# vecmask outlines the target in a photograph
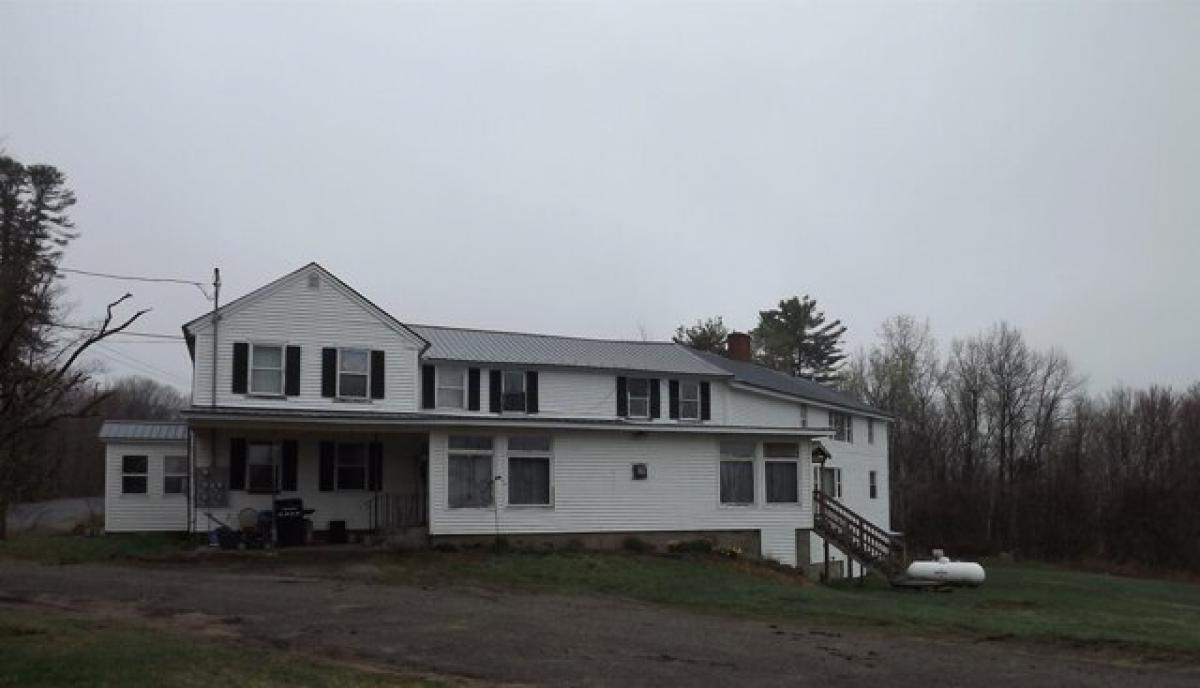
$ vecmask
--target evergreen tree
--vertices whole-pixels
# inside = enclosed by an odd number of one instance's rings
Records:
[[[726,341],[729,331],[720,315],[702,321],[698,319],[693,326],[679,326],[673,338],[674,342],[685,345],[696,350],[709,352],[724,355],[726,347]]]
[[[107,396],[91,387],[88,373],[75,364],[90,346],[124,329],[146,311],[141,311],[112,328],[114,308],[129,298],[128,294],[110,303],[105,316],[95,329],[73,337],[56,330],[58,264],[66,245],[77,236],[67,213],[76,200],[60,170],[44,165],[24,165],[0,152],[0,539],[4,538],[8,505],[30,495],[54,470],[40,453],[45,440],[64,420],[86,416]]]
[[[769,367],[796,377],[802,377],[825,383],[837,381],[839,369],[846,356],[842,349],[842,338],[846,330],[839,319],[828,323],[824,311],[818,310],[816,301],[806,295],[802,298],[794,297],[780,301],[777,308],[759,312],[759,325],[751,333],[758,362]]]

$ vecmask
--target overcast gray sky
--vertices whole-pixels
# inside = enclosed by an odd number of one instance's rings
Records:
[[[62,167],[80,198],[74,216],[82,233],[63,265],[88,270],[208,280],[213,265],[222,267],[226,296],[237,296],[314,259],[404,321],[620,338],[667,338],[679,323],[719,313],[735,328],[751,328],[757,311],[788,295],[809,293],[850,327],[849,345],[870,344],[881,320],[901,312],[929,318],[942,345],[1006,318],[1038,346],[1062,346],[1097,391],[1117,382],[1185,384],[1200,379],[1200,2],[882,3],[149,3],[0,1],[0,146],[21,160]],[[76,320],[84,320],[127,286],[152,312],[139,330],[171,333],[208,306],[195,288],[70,278]],[[191,367],[183,344],[111,344],[110,349],[161,371],[165,381],[186,382]],[[131,363],[109,362],[113,373],[139,369]]]

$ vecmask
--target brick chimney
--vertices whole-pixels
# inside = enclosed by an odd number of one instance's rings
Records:
[[[751,361],[752,353],[751,338],[749,334],[735,331],[728,334],[726,342],[726,357],[730,359],[747,362]]]

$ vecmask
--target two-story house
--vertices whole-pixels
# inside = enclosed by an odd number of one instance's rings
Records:
[[[703,354],[674,343],[617,341],[407,324],[392,317],[317,264],[310,264],[183,326],[194,365],[192,395],[184,427],[111,422],[101,432],[108,445],[107,530],[209,530],[215,522],[233,523],[243,509],[270,510],[274,499],[302,497],[317,530],[375,531],[414,527],[434,541],[472,540],[502,534],[513,540],[617,544],[631,536],[657,542],[703,535],[791,565],[819,562],[823,549],[812,534],[814,487],[878,524],[888,526],[887,416],[842,393],[751,364],[749,337],[732,335],[727,357]],[[818,468],[809,460],[818,439],[832,457]]]

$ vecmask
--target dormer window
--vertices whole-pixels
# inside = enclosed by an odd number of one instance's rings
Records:
[[[342,398],[357,399],[363,399],[367,398],[370,367],[370,353],[364,349],[338,349],[338,383],[337,396]]]
[[[690,381],[684,380],[679,382],[679,391],[680,395],[679,404],[679,416],[681,420],[700,420],[700,383],[697,381]]]
[[[526,374],[522,371],[505,370],[502,374],[502,410],[508,412],[526,412]]]
[[[279,396],[284,394],[283,384],[284,380],[284,364],[283,347],[279,345],[268,345],[252,344],[251,349],[250,364],[250,393],[255,394]]]
[[[436,408],[464,409],[465,405],[465,385],[466,369],[444,366],[438,366],[436,370],[437,381],[436,396]]]
[[[628,416],[634,418],[650,418],[650,380],[643,378],[629,378],[627,382],[627,402]]]

